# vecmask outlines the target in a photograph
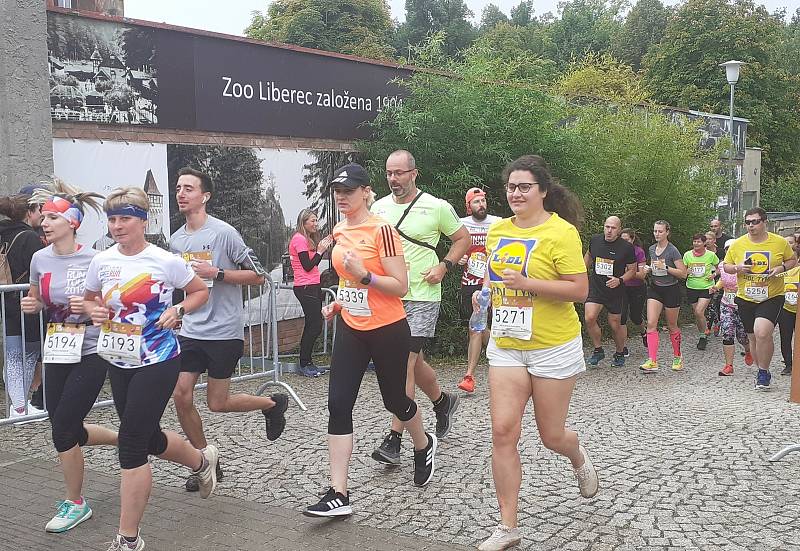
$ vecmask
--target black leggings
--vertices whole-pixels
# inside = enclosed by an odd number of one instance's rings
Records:
[[[623,308],[621,322],[622,324],[626,324],[628,319],[636,325],[642,325],[644,320],[643,315],[643,311],[647,298],[645,285],[637,286],[625,286],[626,304]]]
[[[404,422],[411,420],[416,413],[417,407],[416,403],[408,397],[405,390],[409,349],[410,330],[406,318],[376,329],[364,331],[354,330],[341,319],[338,323],[331,364],[328,400],[329,419],[328,426],[328,435],[345,435],[353,433],[353,421],[352,414],[362,379],[370,359],[374,362],[379,387],[385,408]]]
[[[180,369],[180,358],[176,357],[159,363],[132,369],[124,369],[108,364],[109,374],[115,406],[120,420],[118,444],[119,461],[122,469],[134,469],[147,463],[149,455],[162,455],[167,448],[167,439],[160,426],[160,421],[175,387]]]
[[[88,439],[88,434],[84,426],[83,421],[95,402],[106,378],[108,364],[96,354],[82,356],[81,362],[69,364],[44,364],[45,373],[44,384],[46,404],[52,427],[52,438],[55,449],[60,453],[66,452],[77,445],[84,446]]]
[[[321,312],[322,305],[321,287],[318,283],[314,285],[294,286],[293,292],[300,303],[303,311],[305,320],[303,332],[300,343],[300,356],[299,360],[301,367],[312,362],[312,358],[313,348],[319,336],[322,332],[322,326],[323,320]]]
[[[784,308],[782,308],[778,318],[781,351],[784,362],[787,367],[792,367],[792,351],[793,337],[795,325],[796,314],[788,311]]]

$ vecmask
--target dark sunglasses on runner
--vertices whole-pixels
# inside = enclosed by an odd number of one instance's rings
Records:
[[[763,221],[762,217],[757,219],[745,219],[744,223],[749,226],[751,225],[755,225],[759,224]]]

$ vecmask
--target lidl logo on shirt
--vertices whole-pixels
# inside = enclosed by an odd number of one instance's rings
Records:
[[[537,239],[524,239],[500,238],[498,242],[497,247],[491,254],[489,262],[489,269],[490,281],[497,282],[502,281],[502,270],[509,269],[517,271],[527,277],[527,268],[528,260],[537,244]]]
[[[744,256],[745,264],[749,264],[751,267],[751,273],[756,274],[761,274],[765,273],[769,270],[771,253],[768,251],[746,251]]]

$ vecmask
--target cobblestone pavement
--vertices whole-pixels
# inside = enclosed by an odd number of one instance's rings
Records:
[[[779,376],[780,360],[773,360],[773,389],[765,394],[753,391],[754,369],[745,367],[737,354],[735,377],[718,377],[723,358],[720,339],[712,339],[706,352],[695,350],[694,330],[685,328],[684,371],[641,375],[636,367],[646,358],[639,338],[629,340],[632,354],[624,368],[611,368],[607,360],[581,376],[572,403],[568,423],[579,432],[601,476],[601,492],[592,500],[581,499],[567,461],[542,447],[529,411],[520,444],[524,473],[519,509],[524,548],[547,550],[783,550],[800,549],[800,453],[773,464],[765,459],[787,444],[800,440],[799,406],[787,402],[790,378]],[[477,390],[472,396],[463,396],[454,430],[440,445],[435,479],[426,489],[413,487],[411,441],[405,438],[403,465],[391,468],[378,465],[368,456],[388,427],[388,415],[384,412],[373,373],[366,374],[355,412],[356,445],[350,475],[355,524],[431,541],[473,546],[489,534],[499,520],[491,475],[490,428],[485,366],[479,368]],[[297,511],[315,499],[327,484],[326,425],[326,378],[308,379],[290,375],[284,379],[294,386],[310,409],[305,413],[292,406],[286,431],[278,442],[266,442],[261,414],[211,414],[201,407],[209,440],[220,448],[226,478],[217,491],[221,495]],[[0,449],[53,460],[48,436],[41,423],[0,429]],[[86,464],[93,470],[114,475],[118,470],[113,449],[89,450]],[[179,489],[186,473],[158,460],[154,461],[156,484]],[[453,391],[462,374],[463,365],[437,366],[442,386]],[[110,409],[93,412],[90,420],[114,425],[117,419]],[[162,422],[165,427],[179,428],[171,405]],[[427,426],[433,427],[430,401],[420,400]],[[661,358],[670,359],[669,340],[662,338]],[[234,387],[253,390],[257,382]],[[52,488],[53,500],[58,497],[57,485]]]

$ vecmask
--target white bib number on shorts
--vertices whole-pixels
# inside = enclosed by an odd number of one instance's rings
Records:
[[[695,277],[704,277],[706,270],[706,264],[692,264],[690,267],[690,276]]]
[[[141,351],[142,325],[106,321],[101,326],[97,347],[98,355],[109,361],[113,361],[136,365],[141,364]]]
[[[369,288],[359,288],[346,285],[350,282],[343,282],[344,284],[339,286],[337,294],[337,301],[352,315],[358,317],[370,317],[372,314],[368,301]]]
[[[503,297],[501,304],[493,304],[491,336],[494,338],[507,337],[525,340],[530,340],[532,337],[532,320],[533,306],[530,297]]]
[[[726,291],[723,296],[722,301],[724,303],[730,305],[734,305],[735,303],[736,292],[730,291]]]
[[[43,360],[44,363],[60,364],[70,364],[80,362],[81,358],[82,345],[86,326],[82,324],[66,323],[49,323],[47,327],[47,335],[44,343]]]
[[[468,258],[467,265],[467,273],[476,277],[484,277],[486,272],[486,257],[485,253],[475,252]]]
[[[606,259],[598,257],[595,260],[595,273],[598,275],[606,276],[610,277],[613,276],[613,260]]]
[[[768,299],[768,287],[766,282],[762,283],[756,282],[748,282],[745,287],[744,292],[745,296],[751,300],[757,302],[762,302]]]
[[[786,292],[785,295],[785,301],[788,305],[795,306],[797,305],[797,294],[796,290],[791,292]]]

